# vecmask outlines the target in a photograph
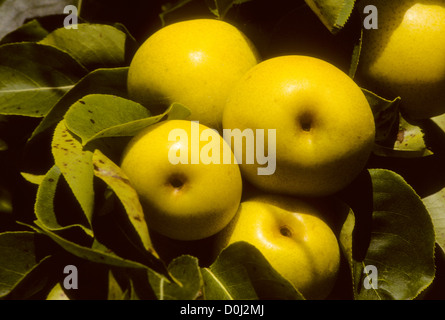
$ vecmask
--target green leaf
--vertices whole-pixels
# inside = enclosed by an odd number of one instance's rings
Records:
[[[358,40],[354,43],[352,52],[351,61],[349,68],[348,75],[353,79],[355,78],[356,72],[358,67],[360,55],[361,54],[363,37],[363,31],[361,28],[360,32],[360,36],[356,38]]]
[[[401,176],[391,171],[379,169],[369,169],[370,185],[358,190],[363,198],[360,202],[367,202],[366,197],[371,197],[372,205],[368,210],[351,210],[343,226],[340,236],[340,243],[343,251],[346,255],[351,268],[354,299],[377,300],[392,299],[401,300],[414,299],[431,284],[435,275],[434,255],[435,239],[434,229],[431,218],[422,201],[412,188],[407,184]],[[366,266],[375,266],[377,271],[377,277],[367,289],[369,279],[364,272]]]
[[[155,272],[143,264],[138,262],[122,258],[116,255],[110,250],[102,248],[101,249],[84,246],[74,242],[68,240],[60,236],[46,228],[39,220],[35,220],[35,225],[40,228],[40,231],[48,236],[56,243],[60,246],[66,251],[82,259],[97,263],[105,264],[111,266],[126,268],[142,269],[147,270],[151,272]]]
[[[276,271],[273,269],[257,248],[245,242],[238,242],[229,246],[223,250],[215,262],[208,268],[203,268],[202,273],[204,280],[204,298],[211,300],[215,299],[218,300],[277,299],[303,299],[302,295],[285,279]]]
[[[45,257],[40,256],[38,249],[38,242],[41,236],[32,232],[6,232],[0,234],[0,297],[3,297],[11,292],[33,269],[38,267],[39,263],[43,261]]]
[[[202,286],[202,279],[197,258],[188,255],[184,255],[174,259],[168,266],[168,270],[171,275],[176,281],[168,281],[165,277],[154,274],[149,274],[149,279],[151,286],[159,300],[194,300],[200,295]]]
[[[130,100],[110,95],[99,95],[95,94],[86,96],[73,105],[67,113],[65,117],[67,126],[69,130],[81,138],[83,146],[98,138],[114,137],[133,136],[140,130],[161,120],[167,116],[168,119],[182,119],[189,115],[188,109],[178,104],[173,104],[163,114],[152,116],[146,108],[139,104]]]
[[[123,290],[114,276],[112,271],[110,270],[109,269],[108,284],[108,293],[107,300],[124,300],[126,296],[126,292],[124,291]]]
[[[51,290],[47,296],[46,300],[70,300],[59,281]]]
[[[115,193],[121,201],[124,207],[129,219],[140,239],[145,249],[154,255],[157,256],[150,239],[148,227],[145,218],[137,193],[131,186],[127,177],[123,171],[99,150],[95,150],[93,156],[94,174],[105,182]]]
[[[370,105],[374,115],[376,127],[376,136],[374,153],[379,156],[405,158],[411,158],[427,156],[433,154],[426,145],[422,128],[417,125],[410,123],[399,114],[400,96],[391,101],[381,97],[366,89],[362,89]]]
[[[434,192],[427,192],[427,195],[423,197],[423,201],[428,210],[431,214],[436,234],[436,241],[445,253],[445,184],[439,173],[432,167],[434,175],[437,175],[441,182],[438,186],[434,188]],[[431,120],[435,125],[437,129],[434,139],[437,139],[438,149],[438,164],[440,168],[443,162],[443,154],[439,154],[443,151],[443,146],[445,134],[445,114],[431,119]],[[431,182],[428,186],[432,186]]]
[[[400,116],[399,107],[400,99],[399,97],[391,101],[379,96],[369,90],[361,88],[372,110],[374,116],[376,127],[376,137],[375,139],[376,145],[391,148],[397,138],[397,134],[399,126]]]
[[[445,134],[445,114],[442,115],[431,118],[431,119]]]
[[[111,95],[93,94],[84,97],[80,100],[73,104],[65,116],[65,120],[70,131],[80,137],[84,145],[98,137],[117,136],[128,136],[133,134],[132,132],[126,133],[124,130],[121,134],[119,129],[115,135],[114,131],[110,136],[102,133],[108,129],[130,122],[142,119],[149,118],[151,115],[150,111],[141,105],[130,100]]]
[[[33,184],[39,185],[41,184],[45,177],[45,175],[38,175],[30,173],[24,172],[22,172],[20,173],[25,180]]]
[[[35,205],[35,211],[37,219],[49,230],[55,232],[76,226],[81,228],[88,236],[93,236],[92,230],[87,226],[82,225],[81,223],[65,225],[61,225],[62,217],[59,215],[64,215],[63,219],[67,219],[66,215],[70,211],[59,212],[55,212],[54,207],[54,200],[59,179],[61,175],[61,171],[57,166],[53,166],[44,177],[38,188]]]
[[[65,114],[74,103],[86,95],[95,93],[98,94],[111,94],[123,97],[126,97],[127,91],[126,86],[128,67],[122,68],[98,69],[91,72],[83,78],[57,102],[33,132],[29,140],[31,140],[41,133],[55,125],[62,120]]]
[[[86,70],[67,54],[53,47],[32,43],[20,43],[0,46],[0,114],[15,115],[21,115],[31,117],[43,117],[63,95],[68,91],[86,74]]]
[[[94,201],[94,195],[93,178],[94,176],[92,160],[92,152],[87,150],[83,150],[81,143],[76,139],[66,127],[65,121],[61,121],[56,128],[54,134],[51,146],[55,164],[60,170],[80,205],[91,227],[93,213]]]
[[[130,40],[125,33],[118,29],[108,25],[100,24],[93,24],[84,23],[77,25],[77,29],[72,29],[60,28],[52,32],[39,43],[52,46],[68,53],[80,63],[88,69],[93,70],[97,68],[101,68],[122,67],[127,65],[126,60],[126,42]]]
[[[313,11],[319,18],[322,23],[327,27],[330,32],[335,34],[344,27],[348,20],[354,8],[355,0],[340,0],[342,1],[334,0],[305,0],[306,3]]]

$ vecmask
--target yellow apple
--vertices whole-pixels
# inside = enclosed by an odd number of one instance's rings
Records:
[[[147,39],[137,51],[130,65],[128,77],[128,91],[130,98],[150,107],[157,105],[167,105],[174,102],[179,102],[191,110],[190,120],[196,120],[205,125],[220,130],[221,126],[223,109],[228,93],[234,84],[242,75],[259,61],[258,53],[254,46],[245,35],[234,26],[224,21],[211,19],[197,19],[178,22],[167,26],[156,32]]]
[[[378,29],[365,30],[358,69],[357,78],[361,85],[383,96],[390,98],[401,97],[401,108],[406,118],[415,119],[425,119],[445,113],[445,1],[432,1],[406,0],[392,1],[379,0],[375,1],[361,1],[359,7],[361,11],[366,4],[373,4],[378,10]]]
[[[242,202],[233,223],[233,230],[229,239],[229,244],[239,241],[245,241],[253,245],[261,252],[271,265],[277,271],[300,291],[306,299],[324,299],[329,295],[336,281],[340,263],[340,252],[336,236],[330,227],[322,218],[324,214],[329,214],[329,212],[320,212],[320,209],[306,201],[291,197],[278,195],[261,195]]]
[[[148,127],[140,132],[130,141],[123,154],[121,168],[127,175],[131,184],[138,194],[146,216],[149,227],[159,233],[172,239],[187,240],[195,240],[205,238],[217,233],[227,225],[235,214],[240,203],[242,191],[242,180],[238,164],[234,161],[227,164],[222,163],[223,149],[231,151],[220,135],[214,130],[195,122],[184,120],[167,120]]]
[[[234,88],[228,98],[223,117],[224,130],[239,129],[243,132],[255,132],[254,138],[258,141],[258,130],[266,130],[270,133],[264,140],[268,146],[267,150],[276,157],[276,170],[265,174],[258,171],[263,165],[256,157],[252,164],[248,162],[244,151],[243,157],[237,156],[243,176],[255,186],[265,191],[284,194],[311,196],[322,196],[332,194],[347,186],[364,168],[374,145],[375,133],[375,125],[373,115],[367,100],[362,91],[353,80],[336,67],[322,60],[310,57],[293,55],[276,57],[260,63],[247,72]],[[245,149],[248,153],[252,141],[247,141]],[[237,144],[229,138],[232,149]],[[270,137],[274,129],[275,136]]]

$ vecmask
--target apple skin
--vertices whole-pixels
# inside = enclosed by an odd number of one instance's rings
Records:
[[[263,61],[247,72],[234,88],[229,96],[223,115],[223,129],[257,129],[276,129],[276,172],[270,175],[258,175],[259,163],[248,164],[242,159],[238,159],[243,176],[254,186],[267,192],[294,195],[319,197],[332,194],[344,188],[364,169],[374,145],[375,135],[375,126],[373,114],[364,94],[354,81],[336,67],[322,60],[305,56],[290,55],[278,57]]]
[[[362,48],[357,73],[357,81],[364,87],[380,95],[390,99],[401,96],[401,110],[405,118],[415,120],[430,118],[445,113],[445,1],[423,1],[415,0],[384,1],[379,0],[375,1],[359,1],[360,12],[364,12],[362,8],[368,4],[375,5],[378,10],[378,29],[364,30]]]
[[[234,26],[226,22],[213,19],[194,19],[171,24],[157,31],[146,40],[137,51],[130,65],[127,84],[129,97],[134,100],[139,102],[151,109],[158,105],[164,106],[176,102],[181,103],[191,110],[190,120],[195,120],[214,129],[221,130],[223,109],[228,94],[233,85],[245,72],[258,63],[260,58],[257,50],[248,38]]]
[[[200,161],[198,164],[171,164],[169,157],[169,151],[173,146],[190,157],[191,149],[191,121],[185,120],[166,120],[146,128],[136,135],[129,143],[124,151],[121,164],[121,168],[127,175],[131,184],[138,194],[145,213],[149,228],[167,237],[180,240],[197,240],[212,236],[225,227],[231,220],[237,211],[242,196],[242,180],[238,164],[234,161],[229,164],[205,164]],[[183,129],[188,135],[188,141],[168,141],[169,132],[177,129]],[[220,140],[221,150],[225,141],[215,132],[215,137]],[[199,123],[199,133],[209,128]],[[206,142],[200,142],[199,147],[200,151]]]
[[[232,231],[229,235],[229,244],[239,241],[244,241],[253,245],[262,253],[272,266],[278,272],[298,289],[306,299],[324,299],[329,295],[336,281],[340,264],[340,252],[336,236],[328,224],[323,220],[323,216],[330,212],[321,212],[319,208],[305,200],[287,196],[269,194],[252,197],[245,201],[241,202],[238,212],[231,224]]]

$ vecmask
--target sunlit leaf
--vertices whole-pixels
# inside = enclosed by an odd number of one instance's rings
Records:
[[[95,150],[93,157],[94,172],[96,176],[100,178],[112,188],[121,201],[124,207],[129,219],[146,250],[157,256],[156,252],[154,250],[150,239],[148,227],[146,223],[145,217],[136,191],[132,188],[128,179],[124,172],[101,152],[99,150]]]
[[[21,172],[22,177],[29,182],[34,184],[39,185],[41,184],[45,177],[45,175],[38,175],[25,172]]]
[[[91,226],[94,206],[94,195],[93,176],[94,178],[92,159],[92,152],[87,150],[83,150],[81,143],[76,139],[66,127],[65,121],[61,121],[56,128],[51,145],[52,151],[56,165],[60,170],[82,208],[85,215]]]
[[[134,136],[140,130],[161,120],[165,117],[168,119],[182,119],[189,115],[189,110],[179,104],[172,104],[163,114],[152,116],[149,110],[134,101],[110,95],[102,95],[97,94],[86,96],[74,104],[67,113],[65,117],[68,129],[82,139],[82,144],[85,145],[92,141],[100,138],[130,136]]]
[[[59,281],[51,290],[48,295],[46,299],[47,300],[70,300]]]

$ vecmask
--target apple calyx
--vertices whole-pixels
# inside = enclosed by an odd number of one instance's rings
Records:
[[[305,112],[299,116],[297,120],[298,123],[302,130],[306,132],[310,132],[313,126],[313,117],[309,112]]]
[[[281,235],[285,236],[286,237],[292,238],[293,233],[292,232],[290,228],[288,226],[284,225],[285,226],[281,226],[279,230]]]
[[[177,191],[179,191],[183,188],[187,181],[187,179],[184,175],[180,174],[174,174],[170,176],[169,176],[167,181],[167,185],[170,186]]]

